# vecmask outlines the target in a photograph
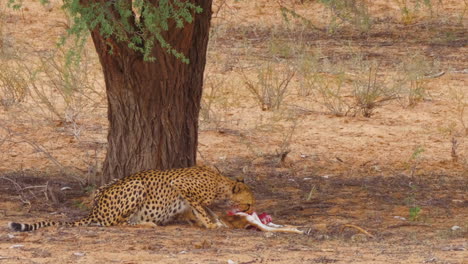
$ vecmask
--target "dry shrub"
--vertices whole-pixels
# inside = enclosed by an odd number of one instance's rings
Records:
[[[450,95],[457,114],[457,120],[461,128],[458,132],[454,133],[464,136],[468,135],[468,113],[467,115],[468,107],[468,91],[466,91],[466,87],[464,88],[459,87],[457,88],[451,88],[450,91]]]
[[[39,62],[33,68],[27,67],[30,76],[29,83],[29,87],[31,91],[31,97],[41,111],[47,116],[68,123],[72,123],[84,112],[91,112],[103,102],[104,98],[104,90],[98,80],[103,77],[96,71],[96,62],[89,58],[85,52],[80,62],[67,63],[67,57],[64,52],[59,52],[49,57],[40,57]]]
[[[396,76],[393,81],[396,88],[399,92],[403,105],[411,107],[415,106],[418,102],[422,101],[428,97],[427,86],[428,81],[433,77],[437,77],[444,73],[440,69],[439,62],[428,58],[416,52],[415,54],[404,59],[397,68]]]
[[[397,93],[394,87],[389,86],[382,73],[379,71],[378,62],[364,60],[361,54],[352,54],[351,64],[341,62],[331,63],[328,58],[324,56],[319,52],[311,52],[311,54],[303,54],[296,64],[299,74],[300,85],[298,90],[299,96],[311,97],[312,101],[325,107],[329,113],[338,116],[344,116],[361,114],[365,117],[371,117],[375,109],[382,106],[386,102],[398,97]]]
[[[336,32],[337,29],[345,24],[349,24],[361,32],[368,32],[371,28],[373,24],[373,20],[369,12],[369,9],[365,1],[353,0],[320,0],[331,12],[330,20],[327,27],[327,32],[332,33]]]
[[[346,25],[348,25],[362,33],[368,33],[371,29],[374,23],[367,4],[366,1],[352,0],[319,0],[319,2],[325,6],[329,12],[329,18],[325,28],[323,29],[315,24],[309,19],[301,15],[294,10],[281,5],[281,11],[284,18],[287,22],[292,18],[296,19],[306,26],[307,26],[320,31],[325,31],[329,34],[333,34],[337,33],[339,29]]]
[[[50,53],[32,54],[23,52],[22,57],[10,51],[6,59],[0,60],[0,102],[5,110],[1,124],[4,131],[9,131],[10,136],[8,140],[9,144],[24,144],[32,148],[34,153],[40,153],[42,157],[48,160],[64,174],[82,183],[86,181],[85,177],[81,172],[63,165],[61,160],[49,150],[47,144],[43,145],[28,137],[28,133],[34,134],[35,128],[44,126],[44,121],[54,123],[61,130],[70,132],[82,146],[96,145],[95,154],[88,157],[82,157],[84,162],[95,168],[91,171],[99,171],[99,164],[97,164],[97,152],[105,146],[94,139],[82,138],[82,131],[87,124],[79,120],[93,115],[97,108],[103,105],[105,99],[104,90],[100,81],[102,76],[95,66],[99,63],[96,58],[92,58],[85,53],[82,54],[82,61],[74,63],[68,63],[66,53],[59,50]],[[18,125],[31,127],[29,131],[24,134],[14,132],[13,128]],[[94,176],[88,173],[88,182]]]
[[[26,72],[23,71],[18,63],[13,60],[5,60],[0,58],[0,105],[6,110],[7,110],[14,105],[24,101],[28,93],[28,85]]]
[[[232,108],[240,106],[234,93],[236,91],[227,85],[226,78],[220,75],[210,75],[205,77],[203,95],[201,100],[200,119],[200,123],[208,127],[217,130],[221,130],[222,123],[226,121],[226,115]]]
[[[77,119],[82,115],[93,113],[105,100],[104,91],[101,80],[103,75],[96,69],[97,61],[89,57],[86,53],[82,54],[82,61],[69,64],[63,51],[59,50],[49,55],[34,56],[30,54],[25,54],[21,57],[14,54],[7,60],[0,60],[0,92],[0,102],[6,111],[14,105],[18,105],[19,110],[38,119],[43,119],[72,125],[75,137],[80,135],[80,129],[77,125]]]
[[[424,13],[428,13],[431,18],[434,14],[434,5],[436,1],[440,3],[443,1],[439,0],[395,0],[399,6],[400,12],[400,19],[402,23],[407,25],[412,24],[418,21],[420,17],[424,16]]]
[[[351,107],[349,100],[347,100],[348,94],[345,86],[348,81],[342,64],[339,65],[331,63],[327,57],[322,55],[321,51],[305,51],[302,55],[298,57],[295,67],[297,68],[299,81],[298,92],[299,95],[307,98],[313,102],[323,106],[329,113],[338,116],[342,116],[347,115]]]
[[[353,106],[354,110],[354,114],[361,113],[365,117],[371,117],[375,109],[382,106],[386,102],[398,98],[397,92],[393,87],[389,86],[382,75],[379,71],[379,66],[377,62],[373,61],[369,62],[365,62],[359,71],[359,73],[353,81],[353,93],[355,102]]]
[[[257,80],[251,80],[244,71],[242,73],[242,78],[247,89],[261,109],[264,111],[271,110],[279,110],[288,94],[287,94],[290,83],[295,74],[295,70],[291,67],[278,65],[276,67],[269,63],[264,67],[257,68]]]
[[[255,157],[261,157],[273,159],[276,162],[283,162],[286,157],[292,150],[291,146],[296,131],[300,123],[300,119],[293,111],[277,111],[275,112],[271,112],[264,116],[262,115],[256,123],[256,127],[241,132],[240,137],[241,141]],[[265,138],[277,138],[277,141],[265,140]]]

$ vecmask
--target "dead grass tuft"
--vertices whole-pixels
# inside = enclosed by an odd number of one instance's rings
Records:
[[[245,72],[242,72],[242,76],[245,86],[256,102],[262,111],[275,110],[279,110],[288,94],[289,85],[295,74],[295,70],[290,67],[281,65],[275,65],[268,63],[267,65],[256,70],[257,76],[256,80],[251,80]]]

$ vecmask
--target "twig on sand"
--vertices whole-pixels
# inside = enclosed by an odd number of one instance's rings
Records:
[[[401,224],[391,225],[386,228],[396,228],[409,226],[422,227],[430,227],[430,225],[422,223],[399,223]]]
[[[375,236],[369,233],[369,232],[358,226],[350,224],[344,224],[341,230],[342,232],[346,227],[353,228],[368,236],[368,237],[375,238]]]

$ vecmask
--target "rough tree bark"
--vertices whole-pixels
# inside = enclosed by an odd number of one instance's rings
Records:
[[[211,15],[211,0],[194,0],[196,4],[203,8],[203,13],[195,15],[194,21],[183,28],[176,28],[175,23],[170,25],[169,30],[162,35],[176,50],[184,53],[191,63],[186,64],[164,50],[156,43],[153,52],[156,62],[144,62],[142,54],[131,50],[126,43],[120,43],[113,39],[104,39],[97,29],[91,32],[92,38],[100,60],[104,74],[108,103],[108,114],[109,124],[107,153],[103,167],[103,175],[98,183],[103,184],[114,178],[120,178],[135,172],[147,169],[164,169],[193,166],[196,162],[196,154],[198,138],[198,122],[201,97]],[[112,48],[112,55],[108,52]]]

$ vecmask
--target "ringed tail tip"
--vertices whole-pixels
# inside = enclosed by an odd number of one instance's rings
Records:
[[[23,224],[14,222],[9,222],[8,225],[9,228],[14,231],[27,231],[26,228],[27,227]]]

